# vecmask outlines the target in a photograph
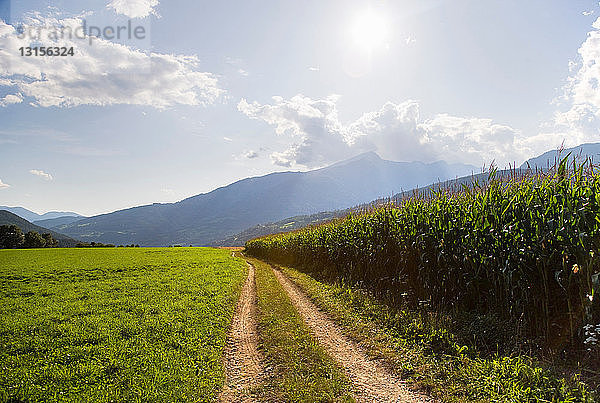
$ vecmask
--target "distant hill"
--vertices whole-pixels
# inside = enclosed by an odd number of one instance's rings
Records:
[[[52,234],[53,238],[59,242],[59,247],[72,247],[76,245],[78,241],[62,234],[34,224],[22,218],[15,214],[5,210],[0,210],[0,225],[16,225],[25,233],[32,231],[38,232],[39,234],[48,233]]]
[[[22,207],[16,207],[0,206],[0,210],[8,211],[22,218],[31,222],[42,220],[59,218],[60,217],[83,217],[77,213],[71,212],[60,212],[54,211],[48,212],[44,214],[38,214]]]
[[[206,245],[231,236],[245,229],[261,223],[274,222],[288,217],[346,208],[381,197],[434,182],[466,175],[478,169],[474,166],[441,162],[427,164],[420,162],[395,162],[383,160],[375,153],[367,153],[328,167],[307,172],[285,172],[244,179],[208,193],[194,196],[176,203],[147,205],[82,219],[72,223],[55,227],[63,233],[87,242],[93,241],[114,244],[135,243],[144,246],[159,246],[173,244]]]
[[[276,222],[257,224],[225,239],[213,242],[212,246],[243,246],[247,241],[262,236],[295,230],[311,225],[319,224],[336,218],[343,217],[357,210],[389,201],[384,199],[379,199],[365,205],[360,205],[347,209],[322,212],[315,214],[285,218]],[[553,166],[571,152],[571,158],[582,162],[587,156],[595,163],[600,163],[600,143],[589,143],[568,149],[549,151],[522,164],[520,168],[512,171],[508,170],[498,171],[498,175],[503,176],[522,173],[529,168],[533,169],[537,168],[545,170]],[[425,192],[441,188],[452,188],[459,189],[463,185],[470,185],[475,182],[483,183],[488,179],[489,173],[474,174],[451,180],[440,181],[424,187],[402,192],[393,196],[392,200],[398,201],[417,192]]]
[[[34,224],[47,228],[51,229],[55,229],[61,226],[70,224],[80,220],[86,217],[78,216],[62,216],[60,217],[33,221]]]
[[[593,163],[597,164],[600,163],[600,143],[586,143],[573,148],[565,149],[561,151],[557,150],[551,150],[537,157],[529,159],[521,165],[521,168],[527,168],[528,166],[532,168],[536,167],[543,170],[553,166],[563,158],[564,158],[571,152],[570,160],[574,159],[582,161],[589,157]]]
[[[273,223],[260,224],[247,229],[223,240],[213,242],[210,246],[221,247],[242,246],[248,241],[252,239],[268,235],[296,230],[311,225],[317,225],[338,218],[343,217],[351,213],[353,209],[346,209],[329,212],[322,212],[310,215],[305,215],[292,217]]]
[[[339,218],[345,217],[350,214],[391,202],[399,202],[404,199],[419,194],[425,194],[428,192],[442,189],[453,189],[460,190],[463,185],[468,186],[472,186],[476,183],[481,185],[487,182],[489,178],[489,173],[478,173],[480,174],[468,175],[460,178],[444,181],[439,181],[430,185],[406,191],[396,194],[389,198],[384,198],[375,200],[369,203],[362,204],[346,209],[331,211],[320,212],[315,214],[290,217],[276,222],[259,224],[246,229],[234,235],[222,240],[212,242],[211,246],[221,247],[242,246],[248,241],[255,238],[278,233],[287,232],[303,228],[310,225],[318,225]],[[517,169],[515,170],[502,170],[497,172],[497,177],[507,177],[524,173],[526,169]]]

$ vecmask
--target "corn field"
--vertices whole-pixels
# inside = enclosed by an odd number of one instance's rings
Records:
[[[517,325],[523,334],[544,340],[546,345],[556,347],[582,340],[584,325],[600,323],[599,283],[600,277],[600,173],[589,163],[568,166],[567,158],[549,172],[517,172],[504,178],[492,169],[487,181],[456,189],[438,189],[319,226],[248,241],[246,248],[250,254],[327,278],[339,280],[365,288],[389,301],[415,306],[424,305],[434,310],[469,311],[494,314]]]

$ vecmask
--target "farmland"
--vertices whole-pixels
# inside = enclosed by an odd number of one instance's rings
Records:
[[[314,227],[248,241],[245,252],[195,248],[122,248],[1,250],[0,260],[0,401],[233,401],[232,395],[264,401],[351,401],[402,397],[403,401],[507,401],[597,402],[600,322],[598,303],[600,268],[600,175],[590,169],[568,170],[564,163],[553,172],[497,178],[493,171],[487,182],[457,189],[442,189]]]
[[[0,250],[0,400],[33,401],[210,401],[217,395],[223,382],[222,354],[227,331],[246,271],[245,261],[231,257],[229,251],[191,248],[139,249],[112,249]]]
[[[593,298],[600,290],[600,173],[569,172],[563,164],[557,172],[529,177],[517,177],[506,180],[493,178],[484,185],[477,185],[454,192],[443,190],[407,199],[398,206],[388,206],[327,224],[282,235],[275,235],[247,242],[247,249],[251,254],[300,268],[323,277],[344,279],[351,284],[361,284],[375,293],[394,302],[414,305],[422,301],[436,309],[450,307],[455,310],[493,313],[507,320],[518,321],[524,333],[551,344],[573,342],[578,338],[577,330],[587,324],[594,324],[600,320],[600,300]]]
[[[348,286],[374,298],[376,309],[367,308],[360,314],[401,336],[405,344],[414,344],[426,357],[461,356],[466,350],[473,360],[497,357],[504,373],[527,367],[531,362],[533,374],[542,371],[523,352],[555,362],[557,355],[571,358],[576,364],[574,382],[565,384],[560,376],[543,387],[551,400],[586,399],[586,388],[578,384],[580,374],[595,374],[599,357],[598,341],[593,333],[600,321],[600,255],[600,175],[588,166],[568,168],[564,163],[549,172],[498,178],[491,172],[488,182],[458,189],[443,189],[426,194],[418,194],[397,204],[358,214],[323,225],[257,239],[245,244],[249,254],[287,266],[291,266],[327,283],[340,285],[339,298],[328,305],[322,294],[313,290],[313,298],[321,300],[321,306],[335,316],[336,306],[348,305],[354,309],[358,303]],[[460,394],[476,395],[477,386],[463,388],[465,382],[474,385],[475,365],[459,358]],[[568,385],[564,395],[556,389],[558,384]],[[448,374],[440,376],[439,383],[448,385]],[[513,356],[522,356],[524,360],[509,364]],[[498,364],[493,360],[480,366],[491,368]],[[529,386],[526,378],[519,381],[524,391]],[[486,383],[500,381],[492,376]],[[359,314],[348,312],[346,318]]]

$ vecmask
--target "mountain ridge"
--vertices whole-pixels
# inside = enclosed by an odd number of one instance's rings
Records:
[[[470,186],[475,183],[484,184],[489,178],[489,172],[469,175],[454,179],[435,182],[426,186],[404,191],[393,195],[387,198],[380,198],[367,203],[363,203],[349,208],[330,211],[322,211],[314,214],[293,216],[274,222],[262,223],[246,229],[227,238],[211,243],[210,246],[219,247],[236,247],[243,246],[248,241],[252,239],[268,235],[297,230],[310,225],[320,225],[330,221],[392,202],[398,202],[415,194],[423,194],[445,188],[460,188],[464,185]],[[526,169],[517,169],[497,171],[496,177],[510,177],[511,175],[526,171]]]
[[[8,211],[30,222],[52,219],[63,217],[84,217],[78,213],[72,212],[50,211],[43,214],[39,214],[20,206],[0,206],[0,210]]]
[[[592,163],[596,163],[600,162],[600,143],[585,143],[574,147],[566,149],[557,149],[548,151],[536,157],[529,159],[522,164],[520,168],[536,168],[544,170],[552,167],[562,159],[566,157],[570,154],[569,159],[570,161],[575,160],[582,163],[586,158],[590,158]]]
[[[245,229],[227,238],[212,243],[213,246],[243,246],[245,242],[257,237],[299,229],[308,225],[317,225],[338,218],[343,217],[366,206],[360,205],[345,209],[319,212],[314,214],[293,216],[274,222],[265,222]],[[583,162],[588,156],[593,161],[600,161],[600,143],[585,143],[572,148],[552,150],[546,152],[536,157],[531,158],[523,163],[519,168],[512,170],[501,170],[496,173],[501,176],[513,174],[530,169],[540,169],[545,170],[553,166],[570,153],[570,158]],[[394,195],[391,199],[396,200],[401,199],[415,192],[424,192],[442,187],[452,186],[456,187],[476,181],[480,183],[487,181],[487,173],[481,173],[452,180],[433,183],[431,185]],[[367,206],[377,205],[379,201],[375,200],[367,204]]]
[[[388,161],[371,152],[326,167],[306,172],[278,172],[256,177],[246,178],[201,194],[195,195],[174,203],[152,204],[134,207],[83,219],[53,228],[68,235],[88,242],[92,241],[119,244],[132,242],[145,246],[162,246],[172,244],[183,244],[206,245],[260,223],[277,221],[287,217],[349,207],[381,197],[434,182],[439,179],[448,179],[473,172],[476,167],[464,164],[448,164],[442,161],[429,164]]]

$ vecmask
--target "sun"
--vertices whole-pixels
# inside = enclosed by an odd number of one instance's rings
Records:
[[[350,33],[351,31],[352,40],[354,45],[361,50],[368,52],[372,52],[380,48],[384,48],[387,46],[389,31],[389,27],[388,22],[384,16],[371,8],[369,8],[356,15],[352,23]]]

